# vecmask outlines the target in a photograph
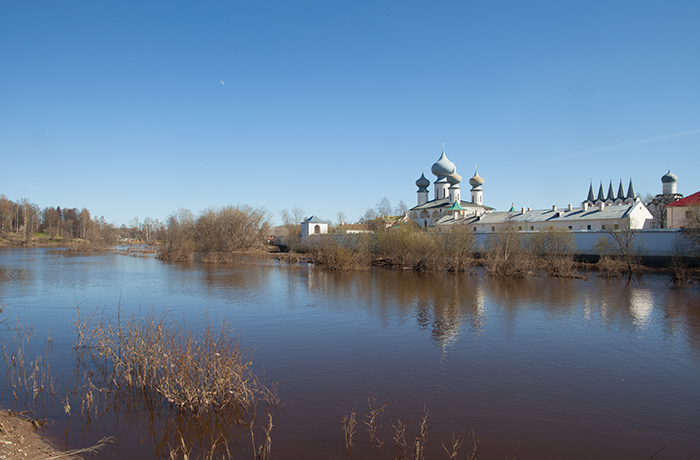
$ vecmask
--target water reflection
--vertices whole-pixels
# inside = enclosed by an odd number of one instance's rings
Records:
[[[135,311],[143,305],[166,310],[196,326],[206,315],[228,317],[250,345],[256,345],[255,367],[272,382],[280,382],[280,395],[287,406],[276,423],[274,436],[275,458],[338,458],[344,456],[340,417],[370,394],[392,401],[393,417],[427,402],[442,418],[435,428],[435,446],[429,458],[444,456],[439,439],[449,439],[450,430],[474,427],[494,458],[513,457],[514,450],[499,451],[492,446],[523,444],[523,458],[620,458],[636,448],[635,458],[649,458],[662,445],[673,443],[676,458],[687,458],[700,443],[698,414],[700,398],[695,385],[700,375],[700,290],[670,290],[663,279],[650,276],[635,284],[605,280],[493,279],[478,275],[413,272],[379,269],[362,272],[329,272],[310,265],[251,259],[228,265],[183,264],[108,254],[85,257],[41,250],[0,250],[0,291],[9,311],[23,310],[31,321],[55,329],[54,368],[68,367],[74,336],[74,297],[91,307],[116,304],[121,294],[124,310]],[[123,439],[117,457],[151,458],[177,439],[177,431],[186,429],[186,421],[128,414],[122,405],[91,425],[101,434],[118,434]],[[81,445],[77,432],[79,414],[67,423],[58,406],[54,430],[72,427],[68,448]],[[244,444],[245,429],[226,435]],[[595,438],[602,447],[594,452],[589,439]],[[197,443],[201,433],[187,442]]]

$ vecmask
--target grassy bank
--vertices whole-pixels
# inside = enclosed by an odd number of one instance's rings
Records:
[[[44,233],[37,232],[32,234],[32,235],[28,242],[24,234],[11,232],[2,232],[0,235],[0,247],[75,247],[84,242],[84,240],[69,238],[64,238],[60,236],[51,236]]]

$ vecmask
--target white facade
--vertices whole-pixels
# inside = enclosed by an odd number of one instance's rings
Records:
[[[698,218],[700,215],[700,191],[688,196],[688,197],[678,200],[666,206],[668,228],[673,228],[678,229],[683,228],[694,227],[697,223]]]
[[[324,234],[328,234],[328,222],[322,220],[315,216],[312,216],[302,222],[301,227],[301,238],[304,243],[309,237],[313,237],[315,235]]]
[[[631,203],[607,205],[603,202],[589,207],[574,208],[570,207],[559,210],[555,207],[551,210],[532,210],[524,209],[520,211],[494,212],[477,216],[445,216],[436,223],[436,231],[448,231],[453,225],[467,225],[473,232],[496,232],[509,228],[523,232],[556,229],[575,231],[601,231],[616,230],[628,228],[635,229],[646,229],[651,228],[652,215],[639,199]]]

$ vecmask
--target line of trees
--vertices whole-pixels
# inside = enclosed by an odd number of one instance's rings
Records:
[[[86,208],[79,210],[75,208],[47,207],[42,210],[35,204],[26,199],[22,199],[17,202],[10,201],[5,195],[0,195],[0,232],[20,234],[24,237],[26,243],[29,243],[37,232],[44,233],[53,239],[57,237],[84,240],[97,248],[116,243],[117,232],[111,224],[107,223],[104,217],[94,218]]]
[[[135,217],[129,221],[129,225],[122,224],[120,228],[120,234],[125,238],[129,238],[140,239],[148,243],[159,240],[164,233],[166,228],[166,223],[153,218],[147,217],[141,222],[138,217]]]

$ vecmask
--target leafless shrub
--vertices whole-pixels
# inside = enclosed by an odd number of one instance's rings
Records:
[[[399,419],[395,422],[396,423],[392,422],[392,427],[394,431],[392,438],[394,442],[394,455],[395,459],[401,459],[406,458],[408,450],[408,445],[405,438],[406,432],[408,425],[404,419]]]
[[[447,232],[427,232],[413,224],[405,224],[387,231],[377,234],[373,251],[375,260],[380,260],[386,265],[408,268],[420,271],[463,271],[474,263],[475,239],[473,233],[465,226],[456,226]]]
[[[474,256],[476,245],[474,234],[466,225],[458,225],[451,229],[451,231],[444,233],[433,233],[432,236],[435,244],[437,259],[439,262],[437,269],[451,271],[463,271],[474,263]]]
[[[116,322],[103,318],[90,330],[90,344],[97,352],[102,362],[99,367],[107,374],[105,381],[119,391],[135,390],[161,396],[176,409],[190,413],[197,413],[234,407],[252,408],[260,401],[276,403],[276,393],[263,385],[250,369],[252,361],[234,334],[223,323],[217,332],[209,322],[203,332],[197,333],[180,326],[165,315],[151,315],[143,318],[133,316],[124,320],[120,316]]]
[[[371,258],[370,247],[371,237],[368,235],[321,235],[315,237],[307,243],[306,249],[311,255],[315,263],[319,264],[328,270],[334,270],[365,269],[370,266]]]
[[[453,432],[450,437],[450,442],[447,447],[443,440],[442,445],[450,460],[455,460],[463,444],[464,440],[462,435],[457,435]]]
[[[210,209],[205,210],[196,221],[193,232],[197,250],[205,254],[222,253],[251,249],[263,244],[264,235],[269,225],[266,211],[262,209],[257,209],[247,206],[227,206],[218,210]]]
[[[262,427],[265,435],[265,439],[263,443],[258,450],[258,458],[262,460],[268,460],[270,457],[272,440],[271,439],[271,431],[273,427],[273,419],[272,414],[268,411],[268,423]]]
[[[427,442],[428,432],[430,428],[429,424],[430,420],[430,410],[426,407],[424,411],[423,417],[419,423],[419,432],[414,441],[415,450],[414,453],[414,460],[422,460],[426,457],[424,455],[426,440]]]
[[[572,232],[563,229],[551,228],[552,229],[543,230],[532,235],[529,239],[528,243],[534,256],[536,257],[538,264],[547,275],[553,277],[570,277],[574,275],[574,262],[573,255],[576,249],[576,244]]]
[[[473,430],[470,431],[470,432],[472,440],[472,449],[471,453],[467,455],[467,460],[475,460],[481,452],[483,449],[483,447],[480,442],[476,438]]]
[[[374,446],[380,449],[383,444],[383,440],[380,440],[377,435],[378,430],[381,426],[380,417],[387,405],[387,403],[379,405],[374,397],[368,398],[369,412],[366,414],[364,422],[367,427],[367,430],[369,435],[370,449]]]
[[[608,231],[606,235],[599,238],[595,245],[595,247],[601,257],[599,264],[602,275],[608,277],[615,277],[620,273],[627,273],[629,281],[634,274],[638,272],[641,260],[641,255],[644,249],[636,242],[636,237],[639,231],[630,227],[629,223],[625,223],[618,229]]]
[[[167,217],[167,224],[162,236],[160,252],[158,256],[161,260],[186,261],[192,260],[195,250],[194,230],[195,220],[193,214],[188,209],[181,209]]]
[[[354,408],[349,414],[347,412],[342,419],[342,423],[344,434],[346,452],[350,453],[354,445],[353,443],[353,439],[356,432],[356,412]]]
[[[485,253],[483,262],[489,276],[498,277],[524,277],[531,274],[534,267],[530,248],[524,243],[522,235],[515,228],[513,224],[508,224],[497,232],[490,235],[487,240]]]

